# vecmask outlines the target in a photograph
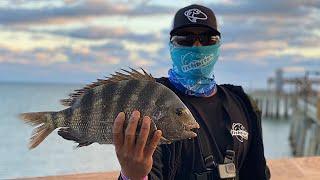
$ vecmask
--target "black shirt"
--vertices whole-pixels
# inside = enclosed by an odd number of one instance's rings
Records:
[[[206,171],[206,167],[203,158],[203,140],[209,143],[211,153],[214,157],[216,163],[222,163],[226,153],[227,147],[233,147],[236,154],[235,161],[236,166],[240,180],[263,180],[267,179],[265,174],[266,164],[264,155],[261,131],[261,124],[255,121],[261,120],[252,111],[247,111],[247,107],[253,109],[249,101],[244,102],[240,99],[246,99],[248,98],[238,96],[230,92],[227,105],[228,109],[226,109],[224,92],[219,85],[217,94],[211,97],[203,98],[191,96],[182,93],[173,86],[167,78],[161,78],[156,80],[163,84],[175,92],[190,110],[199,124],[201,133],[197,132],[198,136],[195,138],[178,141],[171,144],[166,144],[158,146],[153,156],[153,166],[151,171],[148,176],[149,179],[163,180],[178,179],[193,179],[195,173],[200,173]],[[218,179],[216,176],[211,179]],[[203,133],[205,137],[202,137]],[[244,96],[246,96],[243,91]]]
[[[236,151],[235,162],[238,170],[244,159],[244,155],[248,149],[248,138],[244,139],[240,136],[231,136],[232,125],[235,124],[242,126],[245,131],[250,134],[246,117],[242,110],[236,110],[242,107],[240,106],[232,112],[233,114],[231,118],[223,105],[223,101],[226,101],[223,90],[218,86],[218,92],[213,96],[204,98],[186,95],[181,93],[173,87],[171,83],[165,80],[163,83],[175,92],[187,106],[195,117],[201,128],[197,131],[201,131],[205,133],[201,133],[197,132],[198,136],[192,140],[186,140],[182,141],[181,164],[177,170],[177,174],[182,176],[191,172],[193,173],[197,173],[205,171],[204,163],[203,159],[197,158],[193,160],[189,158],[193,156],[198,157],[203,157],[203,146],[208,145],[216,163],[222,164],[227,149]],[[207,143],[201,142],[206,139]],[[228,130],[227,125],[231,126]],[[185,164],[193,164],[191,166]]]
[[[226,127],[224,119],[224,116],[226,116],[222,102],[221,95],[221,89],[219,88],[216,94],[213,96],[205,98],[191,96],[188,98],[190,103],[193,105],[195,111],[196,110],[201,116],[201,120],[198,120],[200,124],[200,128],[202,128],[206,135],[206,139],[208,139],[210,145],[214,145],[216,143],[220,152],[222,152],[221,153],[223,157],[227,149],[227,142],[224,137],[226,137],[230,134]]]

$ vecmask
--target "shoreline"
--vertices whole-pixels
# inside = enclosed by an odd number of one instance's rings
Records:
[[[305,179],[310,180],[315,180],[319,179],[320,175],[320,156],[315,156],[313,157],[301,157],[297,158],[275,159],[267,160],[267,165],[269,166],[271,173],[271,179],[274,180],[288,180],[286,179],[295,180]],[[16,180],[56,180],[60,179],[69,180],[83,180],[87,179],[102,180],[113,180],[117,179],[119,175],[119,171],[114,171],[110,172],[101,172],[91,173],[75,174],[55,176],[40,177],[28,178],[20,178]]]

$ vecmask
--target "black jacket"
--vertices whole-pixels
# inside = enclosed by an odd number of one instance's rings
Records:
[[[251,101],[240,86],[226,85],[222,85],[218,88],[222,88],[227,91],[229,97],[228,101],[233,103],[231,109],[242,109],[242,114],[245,114],[249,128],[250,136],[247,147],[244,151],[242,158],[236,157],[236,164],[238,177],[241,180],[264,180],[269,179],[269,172],[264,155],[264,150],[262,138],[261,117],[261,113],[257,108],[253,106]],[[148,176],[148,179],[160,180],[183,179],[194,179],[194,173],[206,171],[206,167],[203,160],[202,151],[201,141],[205,141],[204,137],[198,138],[198,137],[191,140],[184,140],[175,142],[171,144],[167,144],[158,146],[153,156],[153,166],[151,171]],[[188,108],[192,108],[189,103],[181,92],[174,88],[167,78],[160,78],[156,80],[163,84],[175,92],[187,106]],[[221,160],[225,157],[219,157],[223,153],[216,153],[217,149],[211,153],[216,157],[216,162],[221,163]],[[219,179],[216,170],[212,179]],[[194,116],[199,116],[190,109]]]

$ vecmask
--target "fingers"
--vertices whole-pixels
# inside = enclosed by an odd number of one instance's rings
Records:
[[[139,121],[140,115],[140,111],[134,111],[131,115],[126,129],[124,134],[123,129],[125,118],[125,114],[122,112],[119,113],[114,122],[113,131],[113,138],[114,144],[116,148],[116,151],[123,152],[123,155],[127,154],[131,154],[130,156],[134,154],[134,156],[146,159],[151,158],[160,141],[161,136],[162,132],[159,130],[155,131],[148,145],[146,147],[146,142],[147,142],[150,130],[150,117],[147,116],[143,118],[143,120],[138,138],[135,141],[136,133],[136,129]]]
[[[145,158],[147,158],[151,157],[156,149],[158,144],[159,144],[162,133],[160,130],[157,130],[153,135],[152,139],[149,144],[148,147],[147,145],[144,151],[146,152],[144,152],[145,154]]]
[[[117,116],[114,122],[113,131],[113,141],[116,148],[119,148],[123,146],[124,140],[123,130],[123,126],[125,119],[125,114],[122,112],[120,112]]]
[[[127,149],[131,149],[135,142],[135,137],[137,125],[140,117],[140,112],[138,111],[133,111],[130,118],[128,122],[128,125],[125,131],[125,134],[124,145]]]
[[[142,155],[147,141],[150,129],[150,119],[147,115],[146,117],[144,117],[140,131],[139,136],[136,142],[136,153]]]

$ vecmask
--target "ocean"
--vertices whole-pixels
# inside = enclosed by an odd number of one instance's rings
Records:
[[[47,176],[68,174],[92,172],[111,171],[120,170],[120,166],[117,160],[113,145],[100,145],[95,143],[87,147],[76,148],[76,143],[62,139],[55,131],[48,136],[38,147],[32,150],[28,150],[28,145],[32,132],[32,127],[24,123],[16,117],[20,112],[45,111],[57,111],[66,107],[60,105],[59,100],[67,97],[67,95],[75,89],[81,89],[82,85],[54,84],[20,83],[0,83],[0,157],[0,179],[8,179]],[[288,139],[289,129],[289,125],[288,121],[280,121],[263,119],[263,132],[265,151],[265,155],[267,159],[283,158],[292,157]]]

